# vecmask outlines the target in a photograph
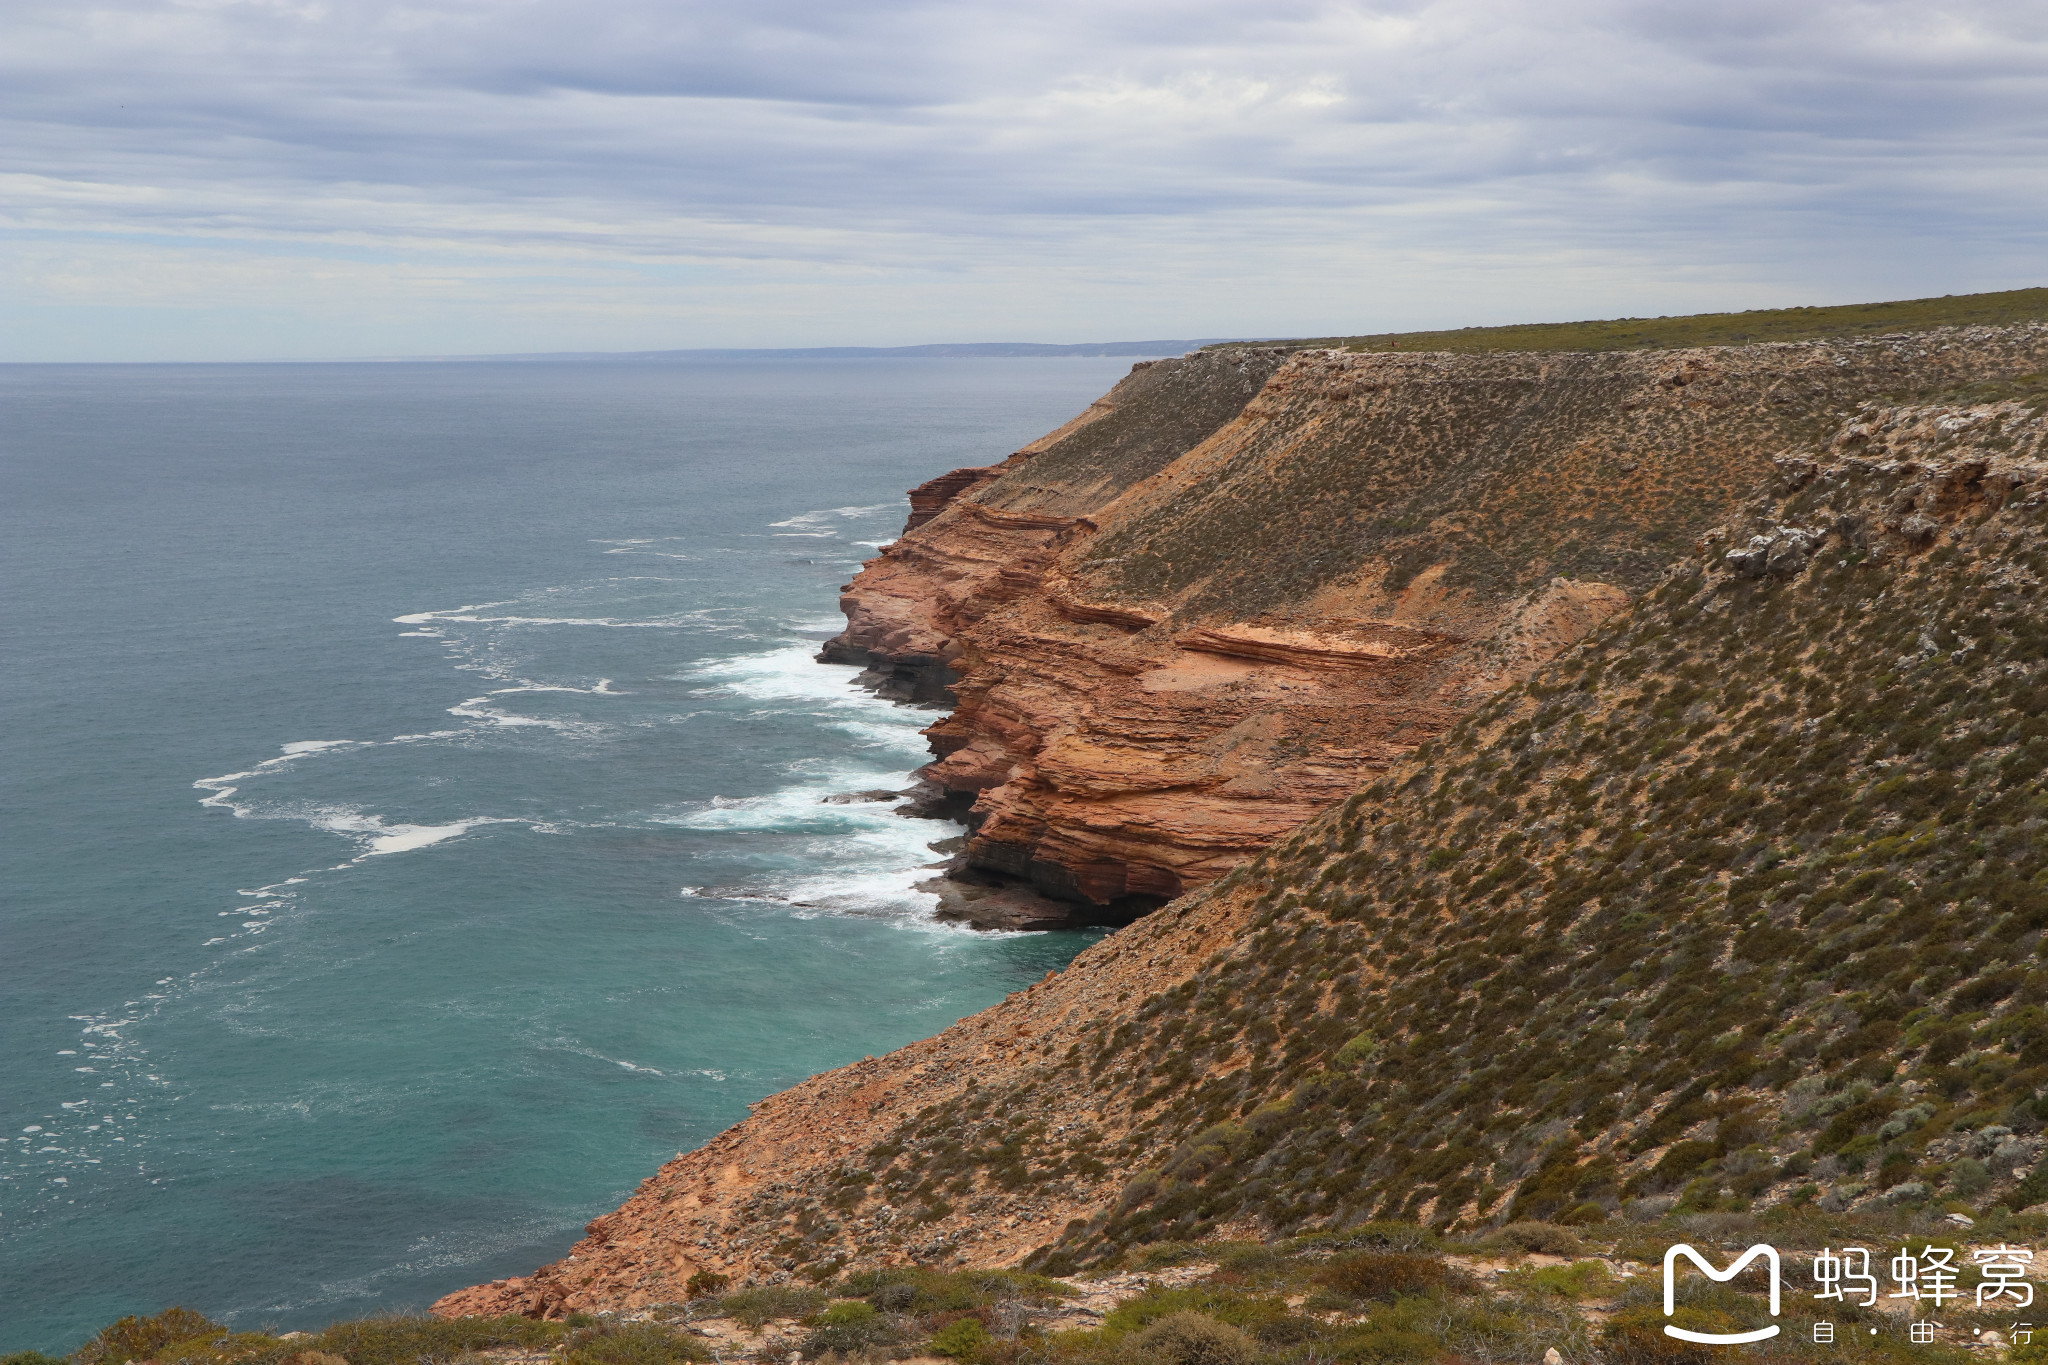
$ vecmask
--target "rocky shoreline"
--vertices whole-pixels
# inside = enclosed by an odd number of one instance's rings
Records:
[[[2041,583],[2035,496],[2048,325],[1672,352],[1478,356],[1223,349],[1143,368],[1059,434],[926,500],[927,513],[847,588],[848,629],[829,651],[913,692],[950,686],[958,706],[933,726],[926,809],[968,815],[967,841],[939,873],[954,913],[1028,924],[1046,902],[1132,922],[1041,982],[919,1044],[816,1076],[757,1105],[750,1119],[664,1167],[553,1266],[446,1297],[436,1313],[540,1315],[668,1303],[697,1274],[757,1283],[876,1266],[1071,1266],[1168,1236],[1341,1226],[1366,1217],[1435,1223],[1807,1207],[1918,1219],[1965,1158],[1942,1159],[1943,1132],[2037,1131],[2048,1116],[2047,982],[2003,953],[1945,948],[1933,973],[1851,934],[1850,896],[1949,897],[1916,910],[1926,926],[1995,895],[2013,934],[2048,921],[2027,887],[1998,881],[1977,852],[1900,832],[1958,791],[1951,726],[1983,726],[2013,783],[2039,768],[2030,599]],[[1775,830],[1787,815],[1871,823],[1869,857],[1933,859],[1897,875]],[[2002,1172],[1975,1192],[2023,1208],[2048,1197],[2048,1172]],[[1908,671],[1978,663],[2004,659],[1977,689]],[[2027,790],[1985,790],[1981,820],[2020,821]],[[1966,628],[1941,614],[1960,593],[2004,624]],[[1890,593],[1919,614],[1908,624],[1853,602]],[[1888,737],[1884,716],[1947,706]],[[1846,666],[1883,642],[1884,673]],[[1801,865],[1798,901],[1769,900]]]
[[[1871,392],[2029,365],[2019,334],[1979,329],[1939,343],[1913,337],[1641,353],[1449,356],[1227,347],[1142,365],[1076,420],[996,465],[957,469],[917,488],[906,530],[843,589],[847,627],[819,658],[865,666],[862,680],[884,697],[941,708],[918,801],[970,826],[947,911],[967,917],[1009,885],[1075,907],[1076,922],[1123,923],[1241,864],[1588,635],[1769,479],[1771,458]]]

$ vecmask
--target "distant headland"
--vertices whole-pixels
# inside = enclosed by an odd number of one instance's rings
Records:
[[[686,363],[709,361],[932,358],[1149,357],[1179,355],[1195,349],[1244,339],[1209,338],[1201,339],[1121,341],[1068,344],[1046,344],[1019,342],[943,343],[891,347],[827,347],[768,349],[712,348],[617,352],[572,352],[522,353],[418,358],[456,361],[613,363],[677,362]]]

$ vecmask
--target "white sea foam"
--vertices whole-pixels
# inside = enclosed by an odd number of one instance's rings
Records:
[[[468,699],[455,706],[447,708],[449,714],[505,728],[540,727],[562,732],[591,729],[587,724],[557,719],[522,715],[487,705],[491,694]]]
[[[383,816],[346,808],[333,808],[308,816],[308,822],[317,828],[356,839],[361,849],[359,859],[409,851],[430,846],[459,836],[474,828],[495,824],[527,822],[503,817],[476,816],[438,825],[388,823]]]
[[[788,906],[800,916],[828,914],[883,918],[908,924],[930,924],[939,898],[914,886],[931,876],[936,856],[929,844],[957,831],[959,826],[899,816],[903,800],[828,804],[825,796],[852,791],[897,789],[909,784],[911,772],[856,767],[843,763],[821,764],[801,782],[754,798],[716,798],[695,809],[653,817],[653,821],[697,830],[782,836],[793,842],[766,856],[785,866],[768,868],[734,886],[681,888],[683,895]]]
[[[613,687],[611,678],[600,678],[594,686],[586,687],[537,683],[523,680],[516,686],[494,690],[490,695],[507,695],[531,692],[549,692],[601,696],[619,696],[630,695]]]
[[[427,625],[437,620],[487,610],[495,607],[511,605],[512,601],[508,600],[478,604],[469,604],[444,612],[428,611],[399,616],[393,619],[395,623],[411,625]]]
[[[826,797],[844,792],[902,789],[913,779],[909,769],[927,754],[920,731],[931,718],[850,686],[853,669],[818,665],[810,642],[792,641],[774,650],[705,662],[681,676],[705,684],[699,691],[754,702],[765,710],[810,709],[829,728],[853,737],[866,755],[818,756],[790,765],[793,784],[760,796],[714,799],[693,808],[654,816],[652,821],[698,830],[783,836],[792,842],[762,856],[778,864],[743,882],[704,893],[714,897],[780,904],[803,914],[847,914],[929,925],[937,897],[914,889],[936,860],[928,844],[958,829],[938,822],[906,819],[895,813],[903,801],[827,803]]]
[[[281,756],[263,761],[259,766],[265,766],[283,763],[293,758],[357,745],[362,742],[350,740],[313,740],[289,742],[281,746]]]
[[[426,847],[461,835],[478,826],[508,822],[493,818],[474,818],[441,825],[392,825],[387,832],[371,839],[364,856],[379,856]]]
[[[940,902],[936,894],[915,890],[915,883],[933,875],[927,871],[902,869],[860,873],[821,874],[792,878],[764,889],[764,898],[780,901],[796,909],[799,919],[820,913],[891,919],[928,919]]]
[[[654,816],[654,822],[701,830],[814,833],[824,835],[842,835],[857,840],[863,835],[874,834],[876,844],[894,849],[899,842],[888,837],[903,820],[890,814],[902,801],[829,804],[823,799],[833,788],[807,784],[752,798],[715,798],[703,808],[686,814]],[[889,779],[876,774],[861,774],[856,780],[868,781],[874,789],[881,789]],[[907,782],[908,773],[893,775],[897,783]]]
[[[805,700],[829,703],[836,709],[862,710],[878,721],[898,716],[907,729],[929,724],[929,718],[877,698],[852,686],[857,670],[852,666],[821,665],[815,661],[816,644],[797,640],[773,650],[709,661],[693,668],[684,676],[712,684],[706,691],[720,691],[755,700]]]
[[[569,1038],[556,1038],[552,1045],[557,1049],[633,1072],[666,1078],[667,1073],[654,1067],[641,1065],[631,1061],[610,1056]]]
[[[199,802],[203,806],[231,809],[237,816],[245,817],[251,812],[235,805],[232,799],[239,791],[237,784],[264,776],[299,759],[338,749],[363,746],[366,742],[347,740],[290,741],[282,746],[278,756],[259,761],[253,768],[193,781],[193,787],[210,793]]]
[[[905,725],[865,719],[844,719],[829,722],[830,728],[846,733],[866,742],[863,747],[884,747],[918,753],[927,753],[928,744],[920,729]]]
[[[462,608],[453,611],[416,613],[391,619],[398,624],[419,625],[431,622],[491,625],[677,629],[692,628],[702,624],[695,612],[641,620],[624,620],[608,617],[539,616],[515,614],[488,616],[474,614],[476,609]]]
[[[846,625],[845,616],[835,613],[830,615],[821,614],[787,620],[781,623],[786,630],[813,632],[822,631],[837,633]]]

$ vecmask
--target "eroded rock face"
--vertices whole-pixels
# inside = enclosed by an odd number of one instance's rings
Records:
[[[1838,425],[1872,394],[1969,381],[2001,366],[2023,370],[2040,341],[2030,329],[1975,329],[1881,340],[1638,353],[1461,356],[1216,350],[1142,367],[1075,422],[994,467],[956,471],[923,487],[907,534],[864,568],[841,599],[850,624],[825,657],[866,662],[886,695],[958,704],[928,732],[937,760],[925,771],[975,826],[965,861],[1119,921],[1216,878],[1448,726],[1473,705],[1583,638],[1771,476],[1774,456]],[[1791,526],[1729,552],[1730,567],[1757,575],[1796,572],[1820,532]],[[1869,408],[1841,439],[1857,449],[1926,438],[1926,411]],[[1907,510],[1894,528],[1909,538],[1921,529]]]
[[[881,693],[904,700],[949,701],[964,630],[993,607],[1035,589],[1060,545],[1089,529],[1084,514],[1161,469],[1237,415],[1287,357],[1279,348],[1248,348],[1135,365],[1130,375],[1076,418],[995,466],[956,469],[912,490],[912,511],[904,536],[868,564],[840,598],[849,625],[820,654],[825,661],[867,664]],[[940,536],[926,534],[927,523],[943,519],[948,527]],[[981,498],[999,483],[1000,497]]]
[[[1689,1062],[1655,1037],[1717,1038],[1726,1018],[1698,1013],[1700,997],[1616,971],[1639,949],[1615,924],[1634,901],[1602,906],[1598,878],[1621,873],[1628,895],[1657,895],[1640,831],[1694,823],[1703,835],[1667,868],[1742,869],[1766,847],[1739,808],[1793,811],[1831,785],[1842,809],[1862,808],[1853,782],[1873,790],[1873,835],[1894,827],[1875,790],[1888,770],[1865,759],[1890,738],[1840,724],[1844,692],[1885,662],[1870,645],[1918,640],[1897,668],[1982,669],[1928,680],[1928,699],[1946,689],[1966,747],[2003,748],[2038,722],[2039,642],[2006,634],[2004,662],[1984,656],[1987,607],[2012,629],[2041,590],[2048,454],[2038,403],[1971,407],[2006,445],[1954,449],[1937,440],[1810,461],[1798,501],[1759,500],[1730,522],[1740,543],[1787,525],[1833,527],[1790,578],[1761,581],[1729,571],[1718,536],[1703,534],[1658,595],[1444,748],[1327,814],[1245,868],[1098,942],[1062,971],[928,1040],[815,1077],[760,1104],[746,1122],[665,1166],[553,1266],[443,1298],[442,1315],[629,1309],[675,1301],[698,1270],[756,1282],[890,1264],[992,1267],[1117,1231],[1117,1219],[1155,1216],[1154,1237],[1197,1208],[1156,1209],[1239,1143],[1297,1142],[1313,1160],[1240,1165],[1238,1228],[1362,1216],[1374,1204],[1412,1218],[1547,1216],[1595,1175],[1611,1190],[1652,1171],[1698,1111],[1667,1068]],[[1888,1071],[1896,1038],[1854,1028],[1864,981],[1843,977],[1815,996],[1800,980],[1740,966],[1782,955],[1781,920],[1759,913],[1723,980],[1763,994],[1725,1006],[1739,1018],[1776,1017],[1771,991],[1809,1025],[1700,1055],[1715,1058],[1762,1137],[1808,1112],[1824,1078],[1810,1041],[1833,1034]],[[1734,822],[1705,820],[1699,783],[1608,780],[1654,762],[1660,740],[1699,720],[1654,709],[1717,667],[1737,674],[1700,720],[1722,757],[1758,749],[1753,784],[1728,793]],[[1430,639],[1326,627],[1217,626],[1184,656],[1263,667],[1276,649],[1379,658]],[[1460,645],[1480,682],[1554,646],[1553,619],[1582,609],[1577,580],[1548,581],[1502,618],[1487,652]],[[1950,916],[1958,935],[2000,931],[1961,903],[1978,872],[1941,849],[1894,850],[1892,866],[1937,884],[1926,905],[1878,913]],[[1741,644],[1735,612],[1770,630],[1789,620],[1832,622],[1793,710],[1776,691],[1785,665]],[[2038,1143],[1992,1126],[1966,1138],[2002,1181],[2039,1162]],[[1981,994],[2016,1024],[2033,1017],[2036,986],[1987,954]],[[1710,957],[1729,948],[1724,901],[1676,915]],[[1587,1164],[1526,1209],[1550,1177],[1538,1157],[1575,1129]],[[1322,1205],[1330,1150],[1380,1191]],[[1844,887],[1863,871],[1825,842],[1793,855]],[[1493,831],[1463,856],[1437,841],[1483,811]],[[2007,776],[1999,800],[2028,811],[2034,767]],[[1512,847],[1528,855],[1508,882],[1472,876]],[[1441,1151],[1476,1165],[1460,1184],[1420,1166]],[[1943,724],[1923,723],[1916,753],[1954,752]],[[1593,1103],[1575,1126],[1562,1117],[1574,1102],[1639,1093],[1652,1104]],[[1757,870],[1746,904],[1798,890]],[[1638,1009],[1654,1032],[1630,1043],[1612,1021]],[[1483,1106],[1438,1106],[1441,1096],[1468,1085],[1490,1097]],[[1480,1191],[1480,1174],[1507,1166],[1522,1184]],[[1962,1156],[1961,1136],[1927,1148],[1931,1161]],[[1862,932],[1842,901],[1830,916],[1839,933]],[[1916,515],[1937,523],[1925,545],[1905,525]],[[1333,1083],[1327,1067],[1371,1067],[1371,1090],[1359,1072]],[[1775,617],[1765,608],[1788,598],[1807,616]]]
[[[1208,542],[1173,545],[1158,591],[1139,591],[1114,566],[1110,539],[1139,522],[1132,503],[1103,504],[1084,537],[1053,547],[1053,562],[1035,586],[986,607],[933,648],[952,647],[964,673],[942,768],[983,802],[985,856],[1015,846],[1077,878],[1122,858],[1122,887],[1131,867],[1201,872],[1190,851],[1246,841],[1253,814],[1279,808],[1316,762],[1370,773],[1364,745],[1394,753],[1596,628],[1640,582],[1639,563],[1732,500],[1748,509],[1724,520],[1743,544],[1781,528],[1827,526],[1804,568],[1782,581],[1729,576],[1746,594],[1798,592],[1798,582],[1861,563],[1923,563],[1953,552],[1998,593],[2039,590],[2037,533],[1984,515],[2001,507],[2034,517],[2048,496],[2038,403],[1866,407],[1860,433],[1813,419],[1807,438],[1774,444],[1782,409],[1858,411],[1857,385],[1884,392],[2031,373],[2048,363],[2048,326],[1825,347],[1772,346],[1674,360],[1669,355],[1455,360],[1484,386],[1517,383],[1518,365],[1562,364],[1566,385],[1614,386],[1608,407],[1650,425],[1628,437],[1628,470],[1574,418],[1539,443],[1541,404],[1518,424],[1437,429],[1444,412],[1428,394],[1396,412],[1416,443],[1358,455],[1365,448],[1311,404],[1290,458],[1336,460],[1347,447],[1356,490],[1444,472],[1444,504],[1419,530],[1406,523],[1431,509],[1386,497],[1363,525],[1353,497],[1296,519],[1292,540],[1271,536],[1266,561],[1293,574],[1305,556],[1329,561],[1329,580],[1297,598],[1236,608],[1216,591],[1231,556],[1250,552]],[[1501,970],[1514,1028],[1538,1005],[1557,1011],[1552,1067],[1584,1036],[1583,992],[1539,999],[1492,954],[1514,954],[1535,912],[1486,910],[1457,861],[1419,863],[1416,885],[1437,878],[1418,912],[1511,916],[1445,944],[1433,969],[1414,918],[1348,919],[1343,943],[1310,941],[1334,924],[1297,900],[1328,884],[1332,895],[1392,895],[1361,833],[1399,799],[1408,776],[1356,797],[1235,876],[1217,881],[1083,951],[1071,966],[1005,1002],[886,1057],[826,1072],[757,1106],[751,1118],[694,1152],[668,1163],[563,1260],[520,1277],[445,1296],[440,1315],[604,1311],[675,1302],[696,1270],[768,1282],[820,1267],[920,1264],[995,1268],[1158,1196],[1162,1170],[1220,1087],[1248,1131],[1287,1109],[1261,1103],[1353,1045],[1363,1008],[1383,994],[1391,1012],[1379,1038],[1437,1029],[1421,1056],[1475,1047],[1475,1071],[1515,1084],[1530,1065],[1530,1040],[1501,1044],[1473,1015],[1429,1014],[1411,987],[1468,985],[1473,961]],[[1526,868],[1529,908],[1586,868],[1554,853],[1612,846],[1612,831],[1675,819],[1668,786],[1582,782],[1607,752],[1571,736],[1571,721],[1517,741],[1549,755],[1553,774],[1576,774],[1607,825],[1518,817],[1550,851]],[[1283,460],[1233,465],[1234,452],[1197,441],[1215,479],[1145,503],[1151,516],[1194,525],[1208,496],[1314,505]],[[1707,608],[1679,601],[1634,646],[1626,621],[1589,644],[1590,659],[1569,659],[1521,704],[1565,713],[1602,703],[1614,717],[1639,713],[1648,691],[1601,701],[1586,678],[1614,640],[1639,652],[1641,640],[1675,636]],[[1050,499],[1060,516],[1083,516],[1049,487],[1019,492],[1009,475],[956,502],[911,539],[918,559],[885,557],[901,602],[914,602],[915,576],[953,564],[944,535],[980,496]],[[1486,802],[1493,810],[1503,765],[1438,773],[1448,807],[1417,797],[1384,834],[1387,840],[1442,837],[1437,827]],[[1980,644],[1946,613],[1954,597],[1923,590],[1925,616],[1898,621],[1916,657],[1969,662]],[[1371,1122],[1347,1117],[1355,1167],[1431,1157],[1421,1136],[1388,1138],[1375,1108]],[[1375,393],[1368,358],[1307,358],[1289,364],[1324,367],[1330,395]],[[1724,533],[1702,528],[1672,549],[1697,575],[1724,573]],[[933,1193],[923,1166],[940,1152],[978,1152],[966,1190]],[[1796,744],[1833,743],[1817,717],[1791,720],[1766,709],[1759,734]],[[1571,949],[1599,990],[1624,990],[1599,932]],[[1807,494],[1786,506],[1767,496],[1774,452],[1796,451],[1775,469]],[[1327,547],[1323,519],[1352,527],[1361,547],[1348,562]],[[1310,746],[1324,723],[1358,727],[1356,748]],[[1689,425],[1688,409],[1655,405],[1700,400],[1726,429]],[[1188,1022],[1204,990],[1244,992]],[[1436,1196],[1412,1191],[1407,1216],[1431,1219]],[[1288,953],[1253,928],[1272,924],[1297,934]],[[1032,1180],[994,1169],[1013,1152],[1030,1160]],[[1801,769],[1770,764],[1758,782],[1790,782]],[[1388,1120],[1437,1124],[1420,1102]],[[1769,667],[1742,706],[1766,706]],[[1668,1059],[1651,1047],[1629,1086]],[[1428,438],[1465,453],[1423,461]],[[1533,1154],[1564,1131],[1530,1127]],[[1972,449],[1972,423],[2006,444]],[[1666,1148],[1633,1144],[1639,1170]],[[894,1183],[865,1178],[902,1156]],[[1522,566],[1488,579],[1489,555]],[[1199,1064],[1175,1074],[1200,1032]],[[1613,730],[1624,770],[1639,757]],[[1324,964],[1356,964],[1334,987]],[[1599,1039],[1606,1066],[1621,1066],[1611,1040]],[[1586,1135],[1599,1150],[1614,1150],[1616,1134]],[[1333,432],[1331,444],[1312,444],[1314,432]]]

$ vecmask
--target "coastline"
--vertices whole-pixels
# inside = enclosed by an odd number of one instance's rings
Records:
[[[745,1123],[662,1168],[618,1212],[595,1221],[568,1261],[442,1299],[435,1312],[536,1314],[659,1303],[694,1273],[766,1284],[866,1265],[1048,1266],[1162,1192],[1146,1179],[1204,1119],[1195,1080],[1161,1055],[1115,1060],[1185,1000],[1259,961],[1251,931],[1298,907],[1297,933],[1320,934],[1297,890],[1279,900],[1273,872],[1311,856],[1307,885],[1330,884],[1372,810],[1419,761],[1497,695],[1522,695],[1549,664],[1615,632],[1688,555],[1712,554],[1745,503],[1782,476],[1783,451],[1902,380],[1928,388],[2038,372],[2048,357],[2048,328],[2033,326],[1854,341],[1550,357],[1287,353],[1225,421],[1177,454],[1149,444],[1134,392],[1233,363],[1229,357],[1151,366],[994,480],[971,478],[849,586],[847,649],[915,670],[952,669],[959,708],[929,729],[940,759],[924,773],[974,809],[967,867],[1094,910],[1135,911],[1134,921],[1009,1001],[900,1051],[819,1076],[763,1103]],[[1256,1045],[1202,1079],[1210,1117],[1290,1104],[1283,1082],[1344,1041],[1329,995],[1286,983],[1310,1014],[1277,1072]],[[1350,461],[1353,489],[1449,503],[1422,523],[1377,513],[1358,538],[1357,502],[1312,495],[1333,461]],[[1305,529],[1254,554],[1225,533],[1241,508],[1279,498]],[[1035,1174],[1019,1187],[993,1154],[937,1191],[954,1143],[1004,1143],[1009,1132]],[[1314,517],[1354,530],[1351,558],[1304,582],[1295,576],[1331,553]],[[1413,433],[1434,430],[1473,459],[1418,471]],[[1560,477],[1591,500],[1569,519],[1540,514],[1561,496]],[[1218,581],[1228,563],[1255,563],[1259,578]],[[1346,724],[1362,726],[1380,747],[1339,743]],[[1179,1094],[1172,1108],[1150,1114],[1150,1092]],[[1051,478],[1064,455],[1083,483]],[[856,1179],[879,1164],[888,1190]],[[1138,470],[1118,485],[1115,456]],[[821,1195],[851,1180],[844,1204]]]

